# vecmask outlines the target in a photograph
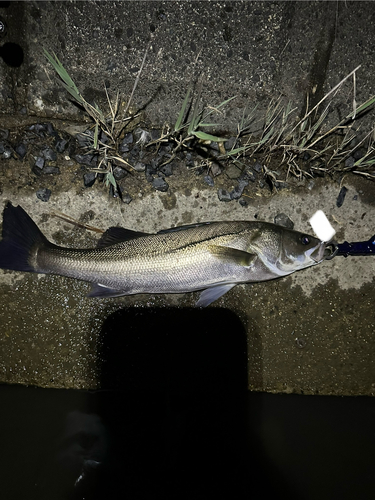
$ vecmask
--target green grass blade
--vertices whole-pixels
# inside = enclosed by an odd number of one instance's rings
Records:
[[[99,131],[98,122],[96,122],[94,136],[94,149],[97,149],[98,143],[98,133]]]
[[[46,58],[51,64],[62,80],[63,84],[66,89],[78,103],[83,104],[84,100],[74,82],[69,75],[56,55],[56,54],[51,55],[46,49],[43,49]]]
[[[182,122],[186,109],[189,97],[190,97],[191,89],[191,87],[189,87],[187,92],[182,106],[176,122],[175,125],[174,129],[176,133],[179,129],[180,130]]]
[[[226,141],[226,139],[215,136],[199,131],[191,131],[193,132],[191,133],[199,139],[206,141],[217,142],[221,142]]]

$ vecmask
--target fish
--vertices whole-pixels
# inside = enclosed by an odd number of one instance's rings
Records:
[[[4,209],[2,236],[0,243],[0,268],[17,271],[59,275],[90,282],[92,286],[89,297],[116,297],[125,295],[183,293],[201,291],[196,307],[206,307],[238,284],[264,281],[282,277],[322,262],[326,256],[326,243],[312,236],[271,223],[259,221],[237,221],[205,222],[167,229],[151,234],[113,226],[103,234],[95,248],[83,249],[67,248],[55,245],[46,238],[32,219],[21,206],[13,206],[9,201]]]

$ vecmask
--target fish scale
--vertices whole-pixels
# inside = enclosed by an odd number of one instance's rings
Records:
[[[239,283],[263,281],[280,277],[321,262],[324,258],[325,244],[316,238],[273,224],[257,221],[232,221],[203,223],[161,231],[156,234],[145,234],[121,228],[110,228],[103,236],[96,249],[73,249],[60,247],[48,241],[25,211],[8,203],[4,211],[3,238],[0,244],[0,268],[54,274],[83,280],[93,283],[93,289],[90,295],[98,297],[126,295],[142,293],[177,293],[204,290],[197,304],[201,306],[207,305]]]

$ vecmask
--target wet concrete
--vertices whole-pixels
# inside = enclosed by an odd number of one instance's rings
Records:
[[[367,100],[373,93],[373,42],[374,9],[372,2],[108,2],[104,3],[78,2],[1,2],[0,17],[6,21],[7,31],[0,40],[2,63],[0,67],[0,128],[15,128],[45,117],[66,121],[65,128],[83,120],[81,110],[72,104],[41,53],[43,46],[60,57],[87,99],[105,102],[104,85],[111,91],[122,90],[126,103],[148,43],[152,42],[141,80],[134,97],[134,109],[142,109],[141,119],[156,127],[175,122],[189,84],[199,73],[205,81],[201,100],[214,105],[236,94],[223,118],[224,128],[234,132],[244,109],[257,105],[260,113],[281,94],[303,112],[307,91],[315,102],[359,64],[363,66],[357,76],[357,103]],[[314,394],[375,395],[374,365],[374,257],[337,258],[283,279],[261,284],[237,286],[209,309],[225,308],[235,314],[236,321],[223,321],[222,329],[229,334],[244,330],[248,387],[260,391]],[[130,205],[120,204],[97,186],[89,190],[82,186],[83,171],[67,154],[59,163],[61,176],[34,176],[29,165],[32,158],[1,165],[0,207],[9,200],[24,207],[50,240],[61,245],[87,247],[95,244],[97,235],[71,226],[51,215],[58,211],[102,229],[117,225],[150,233],[177,225],[210,220],[273,220],[281,211],[292,219],[297,230],[311,232],[308,220],[317,209],[323,209],[337,230],[337,242],[367,240],[374,234],[374,184],[355,176],[298,181],[274,194],[254,183],[246,193],[247,206],[218,201],[217,187],[227,187],[228,178],[219,175],[212,190],[183,165],[168,179],[169,191],[157,194],[146,181],[129,175],[124,184],[133,199]],[[0,346],[0,382],[16,383],[61,388],[100,388],[102,383],[100,369],[103,326],[110,315],[126,309],[147,316],[149,308],[173,311],[173,328],[179,332],[179,312],[192,307],[198,295],[140,296],[100,300],[86,299],[88,285],[59,277],[28,275],[1,271]],[[342,107],[334,107],[328,118],[333,121],[343,116],[353,100],[352,83],[348,81],[341,95]],[[40,187],[53,190],[48,204],[37,200],[35,191]],[[343,184],[349,189],[344,204],[339,209],[335,202]],[[363,122],[363,130],[373,122],[373,114],[368,113]]]
[[[291,392],[311,394],[352,394],[374,395],[374,345],[373,331],[375,322],[373,281],[375,266],[374,257],[338,257],[279,280],[253,285],[238,285],[209,308],[225,308],[236,314],[246,333],[248,388],[273,392]],[[178,311],[194,305],[197,294],[151,296],[144,295],[102,300],[85,298],[89,285],[66,278],[1,271],[2,308],[0,312],[2,329],[0,364],[1,382],[32,384],[48,387],[98,388],[101,384],[98,368],[102,327],[110,314],[123,309],[133,308],[141,314],[147,314],[148,308],[173,308],[173,328],[177,333],[181,327]],[[93,246],[96,237],[48,215],[57,210],[79,219],[89,208],[94,214],[90,225],[103,228],[118,224],[129,228],[150,232],[192,221],[254,219],[270,221],[279,213],[284,212],[294,221],[296,229],[312,233],[307,219],[318,209],[323,209],[336,229],[338,241],[367,240],[373,233],[374,205],[370,204],[373,185],[349,176],[345,183],[349,192],[342,208],[335,207],[340,186],[321,181],[311,190],[305,187],[266,198],[255,196],[248,207],[218,202],[215,190],[192,190],[184,193],[174,192],[175,202],[168,210],[163,202],[169,195],[165,193],[147,195],[126,206],[104,200],[92,191],[86,191],[80,196],[70,192],[56,193],[47,204],[36,200],[35,194],[28,196],[10,191],[0,196],[2,207],[8,199],[24,207],[50,240],[69,246]],[[228,343],[239,330],[228,321],[221,326],[228,334]],[[126,337],[126,318],[120,335]]]

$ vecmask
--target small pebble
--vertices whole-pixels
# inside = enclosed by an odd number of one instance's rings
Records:
[[[167,182],[163,179],[159,177],[158,177],[154,179],[153,178],[152,185],[156,190],[163,192],[165,192],[168,190],[169,186]]]
[[[35,162],[34,166],[41,170],[42,168],[43,170],[45,160],[41,157],[37,157]]]
[[[255,172],[260,173],[262,172],[262,165],[258,162],[256,162],[252,167],[252,168]]]
[[[211,187],[215,186],[214,185],[214,181],[213,178],[209,175],[205,175],[207,176],[204,176],[204,182]]]
[[[226,190],[222,189],[219,189],[218,192],[218,196],[219,200],[224,202],[228,202],[232,200],[230,193]]]
[[[346,194],[348,190],[345,186],[343,186],[340,191],[336,201],[336,206],[340,208],[343,205]]]
[[[62,138],[57,138],[56,142],[55,143],[55,148],[58,153],[62,153],[65,150],[68,143],[68,141]]]
[[[349,168],[353,166],[355,162],[355,160],[353,156],[349,156],[345,161],[344,165]]]
[[[225,141],[224,143],[224,147],[226,151],[229,151],[233,149],[231,148],[234,148],[236,144],[236,137],[232,137]]]
[[[216,177],[220,175],[222,171],[217,163],[212,163],[211,168],[210,170],[213,177]]]
[[[0,129],[0,140],[4,140],[8,139],[9,135],[9,130],[5,129]]]
[[[239,204],[244,207],[248,206],[248,202],[243,198],[240,198],[239,200]]]
[[[88,172],[83,175],[84,182],[84,186],[87,187],[91,187],[94,183],[96,179],[96,175],[95,172]]]
[[[167,177],[171,176],[173,173],[173,168],[172,163],[173,162],[169,163],[160,168],[160,172]]]
[[[39,189],[36,193],[37,198],[44,202],[48,202],[48,201],[50,198],[51,194],[51,190],[47,188],[43,188],[45,189]]]
[[[60,169],[58,167],[52,166],[45,166],[42,171],[43,174],[60,174]]]
[[[21,143],[15,147],[16,154],[17,153],[21,159],[25,157],[27,150],[25,144]]]
[[[126,170],[118,166],[117,166],[113,168],[113,174],[116,180],[120,180],[124,178],[127,174]]]
[[[128,193],[126,193],[122,195],[122,201],[127,204],[131,204],[130,203],[132,200],[132,198],[130,194]]]
[[[49,148],[45,148],[42,152],[43,157],[47,160],[50,161],[56,161],[57,159],[57,154],[53,149]]]
[[[133,167],[137,172],[141,172],[145,171],[146,165],[144,163],[140,162],[136,162]]]
[[[236,179],[240,177],[242,172],[241,171],[236,165],[232,164],[227,168],[225,170],[225,174],[231,179]]]
[[[294,228],[294,224],[292,220],[285,214],[284,213],[280,213],[275,216],[274,221],[275,224],[285,227],[289,229],[293,229]]]

